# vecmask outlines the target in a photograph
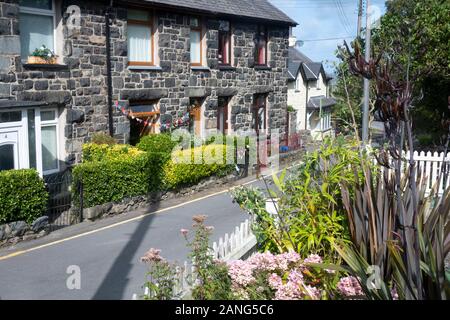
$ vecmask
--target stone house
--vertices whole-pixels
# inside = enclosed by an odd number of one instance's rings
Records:
[[[130,142],[143,132],[160,132],[178,125],[201,137],[213,132],[231,134],[242,130],[246,132],[280,130],[282,135],[286,131],[289,29],[297,23],[265,0],[143,0],[139,1],[29,0],[0,0],[0,170],[35,167],[43,175],[52,174],[80,161],[82,144],[89,141],[95,132],[111,133],[120,142]],[[57,55],[55,63],[31,63],[29,57],[34,50],[44,45]]]
[[[291,38],[290,42],[288,68],[289,66],[288,79],[288,105],[293,107],[296,111],[297,125],[297,130],[306,130],[310,131],[313,138],[319,140],[326,135],[334,135],[331,119],[332,107],[336,104],[335,100],[330,96],[330,82],[332,78],[326,74],[322,63],[313,61],[301,52],[295,48],[295,38]]]

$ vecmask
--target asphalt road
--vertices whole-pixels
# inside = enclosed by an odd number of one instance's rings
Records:
[[[166,207],[163,212],[148,215],[136,214],[136,218],[118,223],[113,219],[109,221],[101,221],[98,226],[82,226],[77,230],[71,232],[63,230],[55,236],[46,239],[25,244],[23,250],[32,249],[17,255],[2,259],[6,252],[0,252],[0,299],[131,299],[133,293],[141,294],[147,268],[139,259],[151,247],[161,249],[163,256],[169,260],[181,262],[186,260],[188,250],[184,239],[179,232],[181,228],[191,228],[193,215],[200,214],[208,215],[207,224],[215,227],[211,241],[215,241],[226,233],[232,232],[234,227],[249,217],[232,200],[227,191],[194,201],[183,200],[174,207]],[[70,274],[67,273],[69,265],[79,267],[81,283],[81,289],[68,289],[66,282]],[[72,239],[66,240],[70,236],[76,236]],[[87,234],[78,236],[79,232]],[[50,240],[53,244],[47,245]],[[261,186],[261,182],[255,182]]]

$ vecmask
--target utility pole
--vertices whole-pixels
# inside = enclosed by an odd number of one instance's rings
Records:
[[[358,11],[358,16],[357,33],[357,38],[360,38],[362,29],[362,22],[363,4],[363,0],[359,0]]]
[[[362,137],[363,143],[367,144],[369,139],[369,130],[368,126],[369,120],[369,113],[370,91],[370,83],[369,79],[364,78],[364,97],[363,114],[362,133]],[[366,0],[366,26],[365,49],[365,61],[369,62],[371,54],[371,18],[369,12],[370,0]]]

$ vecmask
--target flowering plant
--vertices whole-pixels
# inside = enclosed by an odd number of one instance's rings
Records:
[[[189,241],[189,230],[185,229],[181,229],[180,231],[187,241],[187,245],[191,250],[189,256],[195,269],[196,279],[192,286],[192,297],[196,300],[227,300],[232,298],[231,285],[231,280],[228,274],[228,269],[226,264],[213,258],[211,254],[211,249],[209,246],[209,239],[214,228],[211,226],[206,226],[204,222],[208,216],[202,215],[197,215],[193,217],[193,239]]]
[[[314,264],[322,264],[322,258],[314,253],[305,259],[301,259],[300,255],[293,251],[276,255],[269,252],[257,253],[245,261],[241,260],[232,261],[228,263],[229,273],[232,280],[232,290],[238,299],[289,300],[314,300],[335,298],[340,293],[336,291],[336,284],[339,279],[339,275],[333,271],[314,266]]]
[[[57,57],[55,53],[44,45],[43,44],[40,48],[36,48],[32,53],[31,56],[38,57],[39,57],[45,60],[49,60],[53,59]]]
[[[148,279],[144,285],[145,291],[143,298],[146,300],[169,300],[175,298],[174,287],[177,283],[176,270],[176,266],[171,264],[160,255],[161,250],[151,248],[141,259],[141,261],[147,263],[149,266],[149,270],[147,274]]]

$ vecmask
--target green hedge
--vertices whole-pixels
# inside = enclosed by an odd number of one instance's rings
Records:
[[[46,210],[48,202],[48,193],[45,188],[44,182],[39,176],[38,172],[33,169],[26,169],[24,170],[14,170],[0,171],[0,223],[4,223],[23,220],[30,224],[37,218],[44,214]]]
[[[203,179],[213,175],[222,176],[228,173],[232,170],[233,166],[232,164],[227,164],[227,147],[222,145],[209,145],[186,150],[173,152],[172,157],[164,166],[163,170],[164,178],[164,186],[168,189],[177,189],[181,187],[197,184],[196,183]],[[229,156],[233,157],[232,152]],[[217,160],[217,163],[213,163]]]
[[[150,180],[148,166],[148,156],[145,154],[136,156],[124,155],[116,159],[108,159],[100,161],[85,162],[78,165],[73,169],[73,183],[74,199],[79,205],[79,191],[76,185],[81,181],[83,185],[83,202],[85,208],[109,202],[117,202],[122,200],[123,198],[146,194],[148,190],[149,180]]]
[[[88,143],[83,145],[82,149],[83,153],[83,161],[86,162],[98,161],[118,159],[124,156],[137,156],[145,153],[144,152],[135,147],[129,145],[123,144],[117,144],[113,145],[103,144]]]
[[[171,153],[174,148],[178,143],[172,140],[170,134],[152,134],[147,136],[142,137],[140,141],[137,145],[137,148],[141,150],[146,152],[167,153]]]
[[[78,184],[81,180],[83,184],[83,204],[85,208],[110,202],[117,202],[127,197],[143,195],[160,190],[170,190],[195,184],[204,178],[214,175],[220,176],[229,172],[233,166],[225,164],[226,156],[226,147],[222,145],[209,145],[182,151],[166,152],[144,152],[128,145],[116,145],[112,146],[87,144],[83,146],[83,158],[84,162],[76,166],[73,170],[73,181],[74,201],[79,204]],[[144,141],[149,150],[154,150],[156,138]],[[200,158],[200,163],[196,164],[191,163],[195,158],[196,153]],[[175,159],[184,159],[190,163],[177,163]],[[218,159],[221,163],[211,163]],[[160,140],[167,142],[166,137]],[[165,151],[169,148],[158,148]],[[212,160],[208,161],[211,156]]]

